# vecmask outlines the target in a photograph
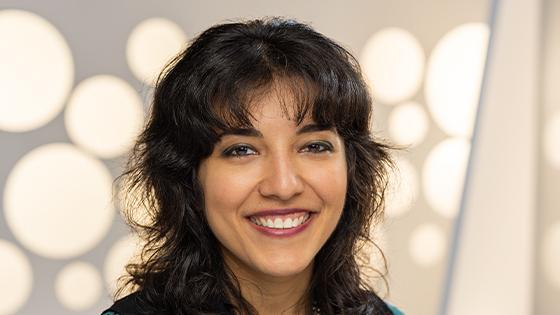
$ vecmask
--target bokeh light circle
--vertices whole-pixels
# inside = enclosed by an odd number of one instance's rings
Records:
[[[489,37],[489,30],[486,24],[480,23],[467,23],[453,29],[441,38],[434,49],[430,57],[427,68],[425,87],[425,95],[428,108],[439,127],[449,135],[471,137],[479,97]]]
[[[17,246],[10,242],[0,239],[0,260],[1,264],[0,273],[0,295],[2,298],[0,305],[0,314],[4,315],[15,314],[25,303],[30,295],[33,283],[33,279],[32,268],[27,258],[24,254]]]
[[[163,18],[151,18],[142,22],[135,27],[131,33],[128,40],[126,50],[126,55],[129,66],[136,77],[140,80],[148,84],[153,84],[158,75],[167,62],[176,55],[186,48],[187,38],[183,31],[178,25],[171,21]]]
[[[462,193],[470,149],[470,143],[466,140],[462,138],[450,138],[441,142],[430,151],[425,161],[422,172],[422,185],[425,196],[432,209],[447,218],[454,218],[458,211]]]
[[[28,131],[42,126],[53,119],[61,110],[73,83],[74,77],[74,68],[72,54],[65,40],[58,30],[50,23],[41,17],[33,13],[19,10],[1,10],[0,15],[0,41],[2,45],[0,52],[0,129],[11,132],[19,132]]]
[[[137,236],[133,235],[127,235],[116,242],[109,251],[105,259],[103,268],[104,276],[109,292],[114,293],[120,284],[119,277],[126,274],[125,268],[128,263],[137,261],[140,253],[142,244]],[[126,292],[122,292],[123,296]]]
[[[421,85],[425,64],[425,54],[418,40],[408,31],[400,28],[390,27],[381,30],[372,35],[367,41],[361,52],[361,63],[373,92],[374,99],[385,104],[394,104],[410,98],[417,92]]]
[[[434,224],[422,224],[414,229],[411,234],[409,245],[409,251],[411,256],[416,263],[423,266],[429,266],[433,265],[441,260],[445,252],[445,234],[440,227]]]
[[[420,144],[425,138],[429,127],[428,118],[425,111],[420,104],[413,102],[407,102],[394,108],[388,119],[389,128],[388,129],[390,137],[396,144],[405,146],[414,147]]]
[[[545,128],[543,135],[543,146],[545,158],[549,161],[553,167],[560,170],[560,112],[557,112],[551,116],[546,123]]]
[[[71,96],[65,114],[65,124],[70,138],[77,144],[92,153],[102,158],[113,158],[125,153],[129,150],[140,131],[144,117],[142,102],[137,92],[125,81],[117,77],[106,75],[98,75],[82,81],[76,88]]]
[[[417,198],[419,190],[419,181],[417,171],[410,161],[409,161],[403,157],[396,157],[395,162],[397,169],[393,172],[389,178],[389,184],[386,193],[386,215],[389,217],[397,217],[402,215],[411,210],[412,207]]]
[[[106,234],[110,228],[114,214],[114,208],[111,201],[112,191],[112,177],[106,167],[98,160],[86,154],[69,144],[55,143],[35,148],[19,160],[9,175],[4,192],[4,205],[6,221],[13,234],[22,244],[35,253],[49,258],[60,259],[72,257],[86,252],[94,247]]]
[[[59,273],[55,281],[55,293],[57,298],[62,305],[68,309],[74,311],[84,311],[94,306],[101,296],[103,288],[100,272],[94,266],[88,263],[77,261],[65,266]]]
[[[544,274],[551,284],[557,287],[556,288],[560,289],[560,222],[556,222],[546,229],[543,238],[541,256],[542,257],[543,269]]]

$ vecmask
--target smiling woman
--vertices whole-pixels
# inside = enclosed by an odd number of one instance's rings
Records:
[[[131,289],[135,292],[117,301],[105,314],[394,314],[392,310],[365,281],[356,257],[364,242],[370,242],[370,226],[379,222],[383,214],[383,196],[390,162],[386,146],[372,139],[370,131],[371,99],[355,58],[343,48],[306,25],[291,20],[273,19],[215,25],[193,40],[189,48],[171,62],[158,80],[150,118],[132,153],[127,171],[120,177],[130,196],[141,196],[124,209],[131,224],[146,241],[141,262],[127,266],[128,280],[120,292]],[[136,223],[134,214],[138,201],[148,206],[150,220]]]

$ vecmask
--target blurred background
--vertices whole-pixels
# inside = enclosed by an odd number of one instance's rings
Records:
[[[560,314],[560,88],[560,2],[552,0],[492,0],[292,1],[196,1],[186,0],[150,1],[0,0],[0,256],[0,314],[97,314],[109,305],[118,277],[138,246],[119,215],[119,198],[112,199],[112,181],[121,173],[127,150],[142,126],[151,96],[153,79],[167,59],[186,47],[188,41],[210,26],[220,22],[269,16],[286,16],[306,23],[350,49],[360,61],[375,98],[374,136],[407,148],[394,154],[400,170],[393,174],[388,194],[386,222],[371,232],[387,256],[389,290],[381,288],[380,294],[408,314]],[[372,253],[371,266],[379,268],[379,255]]]

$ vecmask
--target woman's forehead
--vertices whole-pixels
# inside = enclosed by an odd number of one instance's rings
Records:
[[[251,115],[250,121],[254,124],[268,118],[283,119],[295,122],[296,125],[314,122],[314,120],[310,112],[305,113],[300,119],[298,119],[302,106],[297,104],[297,103],[281,102],[275,99],[265,99],[256,104],[252,105],[248,109]]]
[[[299,86],[297,88],[293,83],[285,82],[287,80],[282,80],[264,88],[250,93],[246,99],[248,111],[254,116],[262,115],[264,113],[282,115],[282,117],[291,120],[300,120],[300,122],[310,122],[313,120],[310,109],[316,105],[314,104],[315,94],[310,91],[306,91]]]

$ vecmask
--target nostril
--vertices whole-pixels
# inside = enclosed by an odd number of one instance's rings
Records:
[[[297,195],[304,191],[304,186],[303,182],[297,174],[296,176],[271,176],[261,181],[258,187],[258,190],[261,195],[269,197],[275,197],[281,200],[287,200],[291,198],[295,195]]]

